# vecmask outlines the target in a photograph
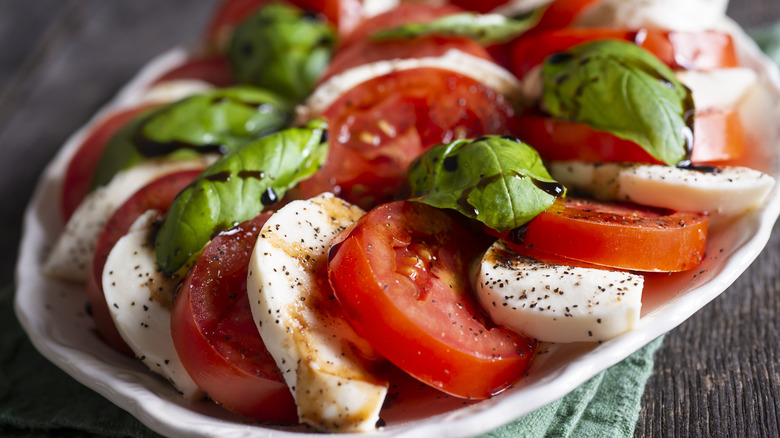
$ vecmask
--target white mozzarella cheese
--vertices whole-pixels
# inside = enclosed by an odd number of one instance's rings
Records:
[[[121,336],[136,355],[150,370],[163,376],[188,400],[198,399],[203,395],[185,370],[176,352],[170,330],[171,311],[174,293],[180,278],[165,276],[157,266],[154,246],[150,237],[155,227],[154,222],[157,215],[156,211],[150,210],[139,217],[134,223],[127,234],[119,239],[107,257],[102,277],[103,290],[113,320]]]
[[[517,78],[508,71],[493,62],[453,49],[440,56],[409,59],[398,59],[381,61],[357,66],[330,78],[316,88],[303,106],[298,107],[298,119],[296,123],[302,124],[320,115],[343,94],[358,85],[374,78],[398,71],[422,68],[437,68],[454,72],[476,80],[512,101],[519,101],[523,97],[521,85]]]
[[[297,404],[300,420],[320,430],[351,432],[374,430],[387,389],[387,382],[365,367],[366,359],[378,357],[371,346],[355,333],[346,320],[329,286],[327,278],[327,250],[334,236],[364,214],[362,210],[328,194],[324,194],[309,200],[292,202],[275,213],[261,230],[250,261],[247,286],[252,313],[264,342],[280,368]]]
[[[105,223],[113,213],[118,208],[139,189],[162,175],[180,170],[202,168],[214,161],[214,157],[204,156],[200,158],[182,160],[160,159],[147,160],[131,168],[118,173],[110,183],[91,192],[74,212],[52,249],[43,268],[44,274],[53,278],[69,281],[86,282],[89,263],[91,263],[97,239]]]
[[[568,188],[586,191],[601,199],[627,201],[640,204],[683,211],[695,211],[730,216],[743,214],[762,204],[775,184],[775,179],[771,176],[755,170],[743,167],[722,167],[718,173],[706,172],[661,165],[622,163],[589,163],[577,161],[548,162],[548,169],[553,178]]]
[[[697,110],[704,110],[712,108],[731,108],[738,107],[740,103],[752,88],[757,85],[758,77],[754,70],[744,67],[711,70],[706,72],[689,70],[682,70],[675,73],[677,78],[692,91],[694,102]]]
[[[193,95],[205,93],[213,89],[214,86],[204,81],[195,79],[178,79],[176,80],[169,80],[160,82],[153,85],[140,96],[139,104],[160,103],[160,104],[177,101]]]
[[[644,281],[642,276],[633,273],[548,264],[519,255],[508,249],[503,241],[497,241],[484,255],[473,281],[477,297],[494,322],[542,341],[563,343],[605,341],[635,328],[639,322],[641,306],[641,297]]]
[[[631,29],[648,28],[655,28],[679,31],[702,31],[714,29],[721,29],[725,27],[725,14],[728,0],[602,0],[587,8],[577,20],[574,25],[588,27],[622,27]]]

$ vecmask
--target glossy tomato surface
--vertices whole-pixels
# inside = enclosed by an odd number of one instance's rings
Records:
[[[344,94],[323,113],[329,123],[330,151],[324,167],[315,175],[301,184],[303,197],[312,197],[327,190],[365,208],[402,197],[407,189],[406,170],[411,161],[427,148],[436,144],[486,134],[508,134],[514,112],[510,104],[499,94],[473,79],[444,70],[431,67],[397,71],[362,83]]]
[[[460,8],[449,4],[434,5],[430,4],[409,2],[400,4],[395,8],[375,16],[365,19],[351,32],[342,39],[340,46],[342,48],[346,47],[356,42],[369,39],[371,35],[380,30],[390,29],[411,23],[426,23],[439,18],[464,11]]]
[[[64,176],[62,185],[61,210],[63,221],[67,221],[90,190],[93,175],[100,158],[107,144],[113,135],[134,118],[153,106],[149,105],[130,108],[109,114],[97,123],[95,127],[89,132],[69,163]]]
[[[710,70],[718,68],[729,68],[738,66],[735,48],[731,36],[725,33],[716,31],[698,32],[673,32],[656,29],[633,30],[605,28],[568,28],[549,31],[518,38],[511,50],[511,71],[521,79],[533,68],[542,64],[545,58],[554,53],[565,51],[577,45],[598,40],[618,40],[632,42],[650,52],[671,68],[680,69]]]
[[[227,59],[222,56],[203,57],[191,58],[181,65],[174,68],[160,76],[156,81],[158,83],[166,81],[188,79],[194,79],[201,80],[217,87],[227,87],[236,84]]]
[[[418,38],[377,41],[366,39],[361,40],[341,49],[337,52],[326,70],[318,81],[322,83],[331,77],[357,66],[380,61],[398,59],[416,59],[428,57],[439,57],[451,50],[458,50],[478,58],[492,60],[491,54],[484,48],[475,42],[465,38],[433,36]]]
[[[171,322],[171,330],[175,347],[183,365],[196,384],[216,402],[231,411],[251,418],[274,422],[297,423],[297,414],[294,400],[273,358],[266,348],[255,325],[249,306],[246,284],[248,265],[257,236],[271,213],[264,213],[216,236],[207,246],[184,280],[175,299]]]
[[[584,123],[551,117],[534,110],[530,110],[518,115],[513,134],[535,148],[544,159],[553,160],[578,160],[590,162],[602,162],[606,161],[660,163],[640,146],[632,141],[620,138],[609,132],[595,130]],[[694,139],[691,159],[692,163],[713,163],[738,159],[745,153],[745,135],[739,113],[733,109],[709,109],[696,113],[694,120]]]
[[[172,173],[158,178],[139,190],[114,212],[102,229],[96,242],[95,253],[87,277],[87,293],[93,318],[100,336],[110,345],[116,349],[128,355],[133,356],[132,352],[121,337],[111,317],[103,291],[102,282],[103,270],[107,258],[117,241],[127,233],[131,226],[139,216],[148,210],[158,210],[160,219],[168,209],[176,195],[182,190],[199,174],[201,170],[189,170]]]
[[[401,201],[381,206],[370,212],[339,237],[330,251],[328,270],[330,283],[350,322],[358,333],[367,340],[386,358],[405,371],[423,382],[450,394],[464,398],[483,399],[502,391],[520,379],[528,369],[536,348],[535,341],[496,326],[492,323],[473,297],[468,274],[469,262],[485,247],[444,212],[423,204]]]
[[[527,248],[557,256],[603,266],[627,270],[672,272],[692,269],[697,266],[705,256],[708,220],[706,214],[679,212],[630,204],[599,201],[569,197],[559,199],[547,210],[522,227],[507,236],[508,243],[522,253]]]

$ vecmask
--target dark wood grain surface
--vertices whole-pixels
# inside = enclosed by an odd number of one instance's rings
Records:
[[[38,175],[65,139],[77,129],[152,57],[175,45],[191,45],[197,42],[215,2],[199,0],[116,1],[84,0],[0,0],[0,202],[0,248],[0,279],[3,285],[11,283],[20,233],[22,212],[30,197]],[[743,276],[719,297],[665,337],[663,348],[657,353],[655,371],[646,388],[636,436],[780,436],[780,229],[776,228],[769,245]],[[728,13],[747,28],[780,20],[780,0],[733,0]]]

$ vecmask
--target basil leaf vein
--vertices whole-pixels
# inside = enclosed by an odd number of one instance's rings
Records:
[[[497,14],[480,14],[469,12],[453,14],[439,18],[427,23],[412,23],[374,33],[371,38],[376,41],[399,39],[408,39],[431,35],[454,36],[469,38],[483,45],[499,44],[510,41],[532,27],[538,22],[540,15],[540,10],[521,18],[512,18]]]
[[[565,188],[552,179],[544,166],[539,154],[530,146],[512,137],[486,136],[473,140],[465,139],[432,147],[412,162],[409,169],[409,176],[413,200],[437,207],[453,209],[498,231],[505,231],[516,228],[528,222],[551,205],[557,196],[565,194]]]

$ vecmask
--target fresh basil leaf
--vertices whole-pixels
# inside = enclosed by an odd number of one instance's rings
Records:
[[[294,101],[300,101],[309,95],[317,79],[327,66],[336,42],[336,35],[333,29],[325,22],[295,7],[281,3],[272,3],[261,8],[253,15],[240,24],[232,36],[229,47],[228,56],[234,75],[239,82],[270,89]]]
[[[473,140],[465,139],[432,147],[412,162],[409,171],[413,200],[437,207],[454,209],[468,217],[473,218],[498,231],[507,231],[525,224],[551,205],[557,196],[565,194],[565,188],[550,177],[537,151],[513,137],[487,136]]]
[[[585,123],[595,130],[609,132],[621,138],[635,142],[655,158],[669,165],[675,165],[685,159],[692,144],[692,132],[694,107],[691,92],[674,75],[668,67],[648,52],[629,42],[604,40],[576,46],[568,51],[551,55],[545,61],[543,67],[543,102],[548,112],[553,116]]]
[[[120,130],[109,142],[98,164],[93,180],[93,188],[108,183],[116,173],[137,163],[147,157],[166,155],[191,155],[198,153],[218,152],[223,154],[244,144],[284,128],[292,118],[293,105],[274,93],[253,87],[244,86],[219,89],[189,97],[142,114]]]
[[[214,234],[230,228],[240,222],[254,217],[266,207],[281,199],[286,191],[302,180],[314,174],[325,160],[328,148],[327,141],[327,124],[322,120],[314,120],[302,128],[290,128],[254,141],[228,153],[210,166],[175,198],[155,239],[158,266],[167,274],[175,272],[194,254],[201,250]]]
[[[465,12],[442,17],[427,23],[411,23],[398,27],[377,32],[370,37],[376,41],[396,39],[410,39],[428,35],[458,36],[472,39],[483,45],[499,44],[509,41],[523,33],[537,23],[540,16],[539,12],[533,13],[520,18],[512,18],[497,14],[481,14],[470,12]]]

